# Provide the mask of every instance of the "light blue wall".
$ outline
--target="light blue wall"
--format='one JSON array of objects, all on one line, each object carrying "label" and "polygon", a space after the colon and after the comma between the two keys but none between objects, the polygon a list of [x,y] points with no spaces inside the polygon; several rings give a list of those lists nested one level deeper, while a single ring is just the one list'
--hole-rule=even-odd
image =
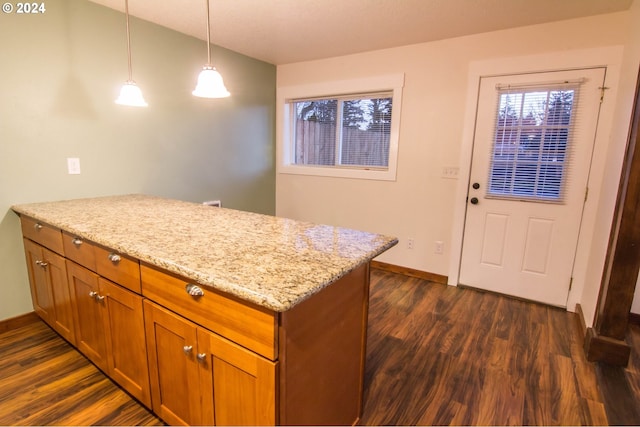
[{"label": "light blue wall", "polygon": [[[46,2],[46,12],[41,15],[0,14],[0,196],[0,321],[32,310],[18,218],[10,209],[12,204],[115,194],[144,193],[192,201],[221,199],[225,207],[270,214],[275,212],[274,130],[275,66],[214,46],[213,60],[232,96],[226,99],[200,99],[191,95],[199,72],[206,61],[206,42],[131,17],[131,35],[134,79],[142,89],[149,106],[144,109],[118,106],[113,101],[127,76],[125,18],[123,14],[84,0],[56,0]],[[82,175],[67,175],[66,157],[80,157]]]}]

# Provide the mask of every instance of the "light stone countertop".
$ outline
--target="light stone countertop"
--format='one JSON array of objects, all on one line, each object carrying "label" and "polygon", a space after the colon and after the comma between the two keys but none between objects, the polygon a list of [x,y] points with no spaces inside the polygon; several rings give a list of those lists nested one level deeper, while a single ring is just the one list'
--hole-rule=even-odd
[{"label": "light stone countertop", "polygon": [[26,215],[107,247],[183,276],[200,284],[220,290],[278,312],[286,311],[364,263],[397,244],[396,238],[383,235],[204,205],[144,195],[125,195],[16,205],[11,207],[15,212]]}]

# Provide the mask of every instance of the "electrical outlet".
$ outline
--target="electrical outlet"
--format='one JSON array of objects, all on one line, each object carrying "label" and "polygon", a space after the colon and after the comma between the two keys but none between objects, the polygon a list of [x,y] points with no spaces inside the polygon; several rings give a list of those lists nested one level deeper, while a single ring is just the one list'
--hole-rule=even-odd
[{"label": "electrical outlet", "polygon": [[436,241],[435,244],[435,251],[433,251],[437,254],[443,254],[444,250],[444,242],[442,241]]},{"label": "electrical outlet", "polygon": [[80,166],[80,162],[79,158],[67,158],[68,175],[69,174],[80,174],[81,172]]},{"label": "electrical outlet", "polygon": [[415,242],[413,238],[409,238],[408,240],[407,238],[407,249],[412,249],[414,248],[414,244]]}]

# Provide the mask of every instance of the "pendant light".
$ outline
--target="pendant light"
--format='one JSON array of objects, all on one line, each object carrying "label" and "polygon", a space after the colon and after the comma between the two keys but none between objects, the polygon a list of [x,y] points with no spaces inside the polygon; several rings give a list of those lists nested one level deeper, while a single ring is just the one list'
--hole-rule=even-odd
[{"label": "pendant light", "polygon": [[192,93],[195,96],[206,98],[222,98],[230,96],[230,95],[225,86],[222,77],[218,71],[211,65],[210,23],[209,0],[206,0],[207,26],[207,44],[208,62],[203,68],[198,77],[197,85],[195,89]]},{"label": "pendant light", "polygon": [[130,40],[129,17],[128,0],[125,0],[126,29],[127,41],[128,63],[128,79],[124,84],[121,89],[119,96],[115,101],[117,104],[138,107],[144,107],[148,106],[142,95],[142,93],[140,89],[132,79],[132,72],[131,51]]}]

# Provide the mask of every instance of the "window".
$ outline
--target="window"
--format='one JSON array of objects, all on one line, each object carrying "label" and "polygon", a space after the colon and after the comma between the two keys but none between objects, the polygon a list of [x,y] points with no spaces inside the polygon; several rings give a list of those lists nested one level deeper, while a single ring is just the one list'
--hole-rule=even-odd
[{"label": "window", "polygon": [[311,100],[296,100],[291,102],[294,127],[293,133],[294,155],[294,165],[316,165],[387,169],[389,162],[389,149],[393,100],[391,92],[374,96],[368,95],[350,96]]},{"label": "window", "polygon": [[510,198],[548,202],[562,202],[568,167],[575,99],[577,95],[577,86],[558,88],[532,88],[520,90],[500,90],[487,196],[493,198]]},{"label": "window", "polygon": [[279,172],[302,174],[372,179],[395,180],[398,142],[398,134],[402,87],[404,79],[402,75],[352,81],[345,81],[300,87],[279,89],[278,97],[283,106],[282,131],[278,141],[280,154]]}]

